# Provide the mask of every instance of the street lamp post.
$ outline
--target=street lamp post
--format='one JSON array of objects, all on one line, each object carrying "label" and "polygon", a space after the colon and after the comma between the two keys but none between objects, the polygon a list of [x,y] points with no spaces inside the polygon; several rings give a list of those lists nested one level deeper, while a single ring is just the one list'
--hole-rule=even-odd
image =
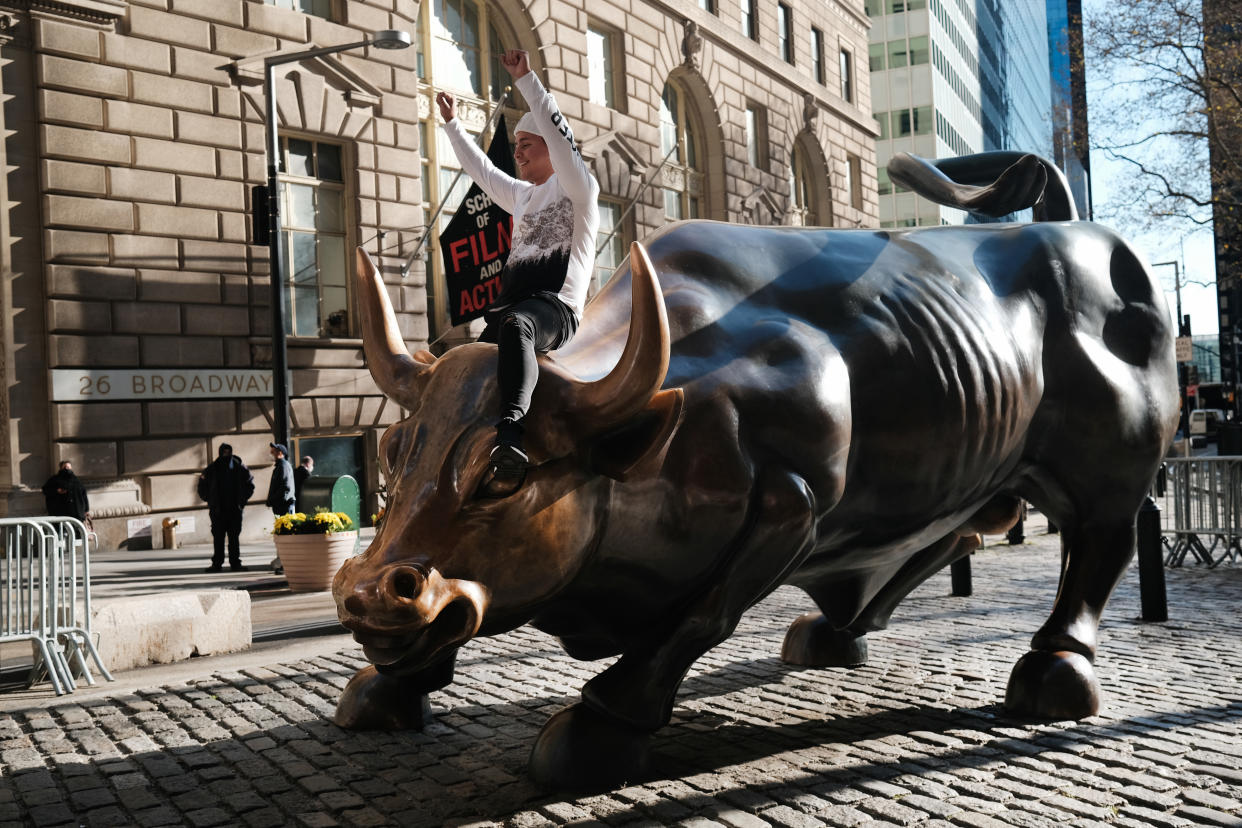
[{"label": "street lamp post", "polygon": [[285,313],[278,171],[280,154],[276,97],[275,67],[309,58],[370,46],[382,49],[404,49],[411,45],[410,34],[399,30],[380,30],[368,39],[340,45],[272,55],[264,58],[264,84],[266,100],[266,124],[268,233],[271,303],[273,385],[273,430],[276,442],[288,446],[290,434],[289,417],[290,395],[287,379],[287,339],[285,329]]}]

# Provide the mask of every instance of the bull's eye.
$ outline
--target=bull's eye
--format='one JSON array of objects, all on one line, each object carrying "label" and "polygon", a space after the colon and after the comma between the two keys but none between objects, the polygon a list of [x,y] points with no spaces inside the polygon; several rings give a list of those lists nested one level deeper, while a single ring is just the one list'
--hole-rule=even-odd
[{"label": "bull's eye", "polygon": [[475,499],[493,500],[507,498],[520,490],[525,480],[525,472],[516,477],[498,475],[495,469],[489,467],[485,472],[475,492]]}]

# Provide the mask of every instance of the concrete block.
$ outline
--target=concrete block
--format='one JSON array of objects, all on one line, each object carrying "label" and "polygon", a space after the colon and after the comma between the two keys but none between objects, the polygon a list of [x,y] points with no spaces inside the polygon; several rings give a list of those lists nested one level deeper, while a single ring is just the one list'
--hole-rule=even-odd
[{"label": "concrete block", "polygon": [[[310,16],[289,9],[279,8],[273,5],[254,3],[247,3],[245,7],[246,15],[246,28],[252,31],[260,32],[296,42],[305,42],[310,39],[307,32],[307,20]],[[328,45],[329,41],[323,41],[324,45]]]},{"label": "concrete block", "polygon": [[143,432],[141,405],[137,402],[111,403],[75,403],[55,404],[53,408],[56,440],[84,440],[133,436],[141,436]]},{"label": "concrete block", "polygon": [[[58,264],[47,267],[49,291],[50,295],[93,299],[115,299],[120,300],[133,299],[136,294],[136,281],[134,271],[120,268],[96,267],[86,267]],[[106,246],[107,237],[100,236],[104,241]]]},{"label": "concrete block", "polygon": [[112,318],[113,330],[117,333],[156,334],[179,334],[181,329],[179,308],[177,304],[144,302],[113,302],[112,307]]},{"label": "concrete block", "polygon": [[56,125],[41,125],[45,156],[60,157],[75,161],[93,161],[102,163],[129,164],[131,160],[129,136]]},{"label": "concrete block", "polygon": [[59,195],[44,196],[44,207],[47,224],[87,229],[123,231],[127,232],[134,229],[133,216],[133,205],[127,202]]},{"label": "concrete block", "polygon": [[206,51],[211,49],[210,23],[185,16],[131,5],[128,18],[130,34],[155,41],[190,46]]},{"label": "concrete block", "polygon": [[181,205],[214,208],[224,210],[241,212],[246,210],[247,202],[245,186],[241,182],[189,176],[179,176],[178,180]]},{"label": "concrete block", "polygon": [[117,456],[117,443],[109,441],[101,442],[85,442],[57,443],[55,449],[57,458],[64,460],[70,460],[76,473],[83,478],[112,478],[118,475]]},{"label": "concrete block", "polygon": [[123,101],[107,100],[105,104],[105,115],[108,128],[116,132],[125,133],[127,147],[129,135],[150,136],[160,138],[171,138],[173,134],[173,114],[170,109]]},{"label": "concrete block", "polygon": [[148,404],[148,429],[150,434],[184,434],[217,433],[231,431],[235,428],[236,416],[236,405],[231,401],[217,401],[152,402]]},{"label": "concrete block", "polygon": [[125,69],[45,54],[38,56],[37,63],[38,77],[41,86],[65,89],[76,92],[91,92],[103,95],[123,97],[128,92],[128,83]]},{"label": "concrete block", "polygon": [[174,366],[194,368],[216,367],[224,365],[223,339],[216,337],[151,336],[143,336],[141,342],[143,363],[149,365]]},{"label": "concrete block", "polygon": [[35,41],[39,51],[86,58],[96,60],[100,58],[100,32],[96,29],[59,22],[44,18],[34,18],[35,27]]},{"label": "concrete block", "polygon": [[214,54],[235,58],[272,51],[277,48],[278,42],[276,38],[260,32],[216,24],[214,27]]},{"label": "concrete block", "polygon": [[391,28],[391,17],[388,11],[363,3],[354,2],[345,4],[346,21],[349,25],[357,27],[367,31],[376,31]]},{"label": "concrete block", "polygon": [[176,176],[171,173],[136,169],[125,167],[113,167],[108,169],[111,195],[119,199],[172,204],[176,202]]},{"label": "concrete block", "polygon": [[217,271],[225,273],[249,273],[247,245],[239,243],[228,243],[187,240],[181,243],[184,266],[191,270]]},{"label": "concrete block", "polygon": [[139,294],[142,299],[152,301],[169,301],[199,303],[218,303],[220,299],[220,274],[172,270],[142,269],[139,273]]},{"label": "concrete block", "polygon": [[[197,483],[199,479],[199,472],[190,474],[162,475],[151,478],[151,507],[153,511],[200,509],[206,505],[199,498],[197,492]],[[195,523],[206,522],[207,526],[201,527],[205,530],[206,540],[210,540],[209,527],[209,515],[205,513]],[[162,548],[162,538],[155,537],[156,544]],[[184,543],[188,538],[180,538]],[[196,535],[200,528],[196,526]]]},{"label": "concrete block", "polygon": [[[173,73],[175,77],[215,84],[226,84],[230,82],[230,77],[227,69],[229,61],[222,56],[186,47],[172,46]],[[236,90],[222,90],[218,87],[214,90],[216,101],[214,111],[227,117],[236,117],[236,113],[225,112],[219,105],[220,98],[231,99],[228,95],[221,95],[221,91],[236,92]]]},{"label": "concrete block", "polygon": [[168,45],[147,40],[105,32],[103,36],[106,59],[107,63],[157,73],[168,74],[171,69],[171,49]]},{"label": "concrete block", "polygon": [[216,211],[180,206],[172,206],[138,203],[137,207],[138,215],[138,228],[143,232],[184,238],[217,239],[220,233]]},{"label": "concrete block", "polygon": [[208,460],[203,441],[197,438],[179,438],[181,439],[133,440],[124,442],[122,448],[124,456],[124,474],[183,471],[201,471],[207,464]]},{"label": "concrete block", "polygon": [[57,122],[75,126],[89,127],[97,129],[103,127],[103,102],[100,98],[55,90],[41,90],[39,95],[41,119],[48,122]]},{"label": "concrete block", "polygon": [[214,96],[210,85],[189,79],[175,78],[143,72],[131,71],[132,99],[142,103],[162,105],[172,108],[193,110],[201,112],[212,112],[214,105]]},{"label": "concrete block", "polygon": [[206,20],[217,21],[237,26],[241,26],[243,22],[243,0],[172,0],[172,11],[178,14],[201,18]]},{"label": "concrete block", "polygon": [[251,334],[247,307],[233,307],[223,306],[217,307],[192,305],[185,307],[185,335],[218,335],[222,336],[237,335],[245,336]]},{"label": "concrete block", "polygon": [[220,147],[241,149],[241,125],[237,120],[211,115],[204,115],[185,111],[176,113],[176,136],[179,141],[211,145]]},{"label": "concrete block", "polygon": [[105,170],[97,165],[89,164],[81,164],[64,161],[47,160],[42,163],[44,186],[46,190],[66,192],[76,194],[100,196],[105,195],[107,191]]},{"label": "concrete block", "polygon": [[56,262],[87,264],[106,264],[109,260],[108,237],[106,233],[58,229],[51,229],[44,232],[44,245],[45,253],[49,261]]},{"label": "concrete block", "polygon": [[179,265],[178,239],[149,236],[118,234],[112,236],[112,261],[119,265],[174,268]]},{"label": "concrete block", "polygon": [[96,367],[129,366],[137,364],[139,354],[138,339],[132,336],[85,336],[60,334],[49,336],[51,367]]},{"label": "concrete block", "polygon": [[98,636],[100,657],[111,671],[120,671],[153,663],[167,663],[201,656],[240,651],[250,648],[252,633],[249,594],[243,590],[220,590],[200,592],[172,592],[112,600],[97,605],[92,612],[92,632]]},{"label": "concrete block", "polygon": [[151,138],[135,137],[133,141],[135,166],[150,169],[214,176],[216,170],[215,151],[209,147],[189,145]]},{"label": "concrete block", "polygon": [[109,302],[87,301],[80,301],[69,299],[53,299],[48,301],[49,321],[49,330],[57,332],[76,331],[111,333],[111,318]]}]

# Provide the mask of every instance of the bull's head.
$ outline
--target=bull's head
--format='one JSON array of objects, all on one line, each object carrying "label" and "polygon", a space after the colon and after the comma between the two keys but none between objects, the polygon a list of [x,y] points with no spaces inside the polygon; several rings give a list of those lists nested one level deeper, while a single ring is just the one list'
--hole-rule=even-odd
[{"label": "bull's head", "polygon": [[498,410],[495,345],[473,344],[454,349],[438,360],[426,351],[411,356],[405,348],[381,277],[366,252],[358,249],[357,292],[367,360],[374,379],[387,396],[411,414],[387,430],[380,443],[380,460],[387,479],[388,509],[368,551],[342,566],[332,586],[340,618],[374,663],[412,672],[439,660],[480,631],[491,633],[521,625],[574,577],[602,527],[603,501],[611,478],[621,479],[659,454],[675,427],[682,401],[681,390],[659,391],[670,362],[670,336],[663,297],[644,249],[634,243],[630,255],[633,303],[626,343],[616,367],[599,379],[584,382],[551,360],[540,358],[540,376],[531,406],[524,446],[532,464],[521,487],[507,497],[495,498],[481,485],[488,468]]}]

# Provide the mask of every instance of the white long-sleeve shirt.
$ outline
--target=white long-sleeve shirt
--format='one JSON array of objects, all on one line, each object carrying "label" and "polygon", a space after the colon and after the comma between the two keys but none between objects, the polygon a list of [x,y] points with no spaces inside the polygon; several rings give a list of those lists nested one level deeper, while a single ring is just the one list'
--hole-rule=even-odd
[{"label": "white long-sleeve shirt", "polygon": [[537,294],[554,294],[580,321],[594,265],[596,237],[599,225],[598,204],[599,185],[580,154],[574,137],[552,94],[545,89],[533,71],[514,82],[535,117],[540,136],[545,140],[554,173],[539,186],[510,176],[496,168],[455,118],[444,126],[460,165],[481,189],[513,217],[512,247],[501,277],[501,291],[494,306],[505,306]]}]

